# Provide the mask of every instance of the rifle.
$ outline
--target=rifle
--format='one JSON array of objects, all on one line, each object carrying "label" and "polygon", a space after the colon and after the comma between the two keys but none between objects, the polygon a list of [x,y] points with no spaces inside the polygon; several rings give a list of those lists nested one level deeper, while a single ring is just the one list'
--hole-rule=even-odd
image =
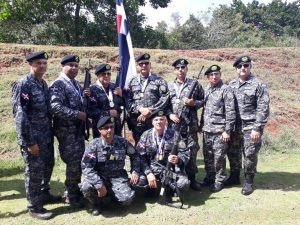
[{"label": "rifle", "polygon": [[[168,161],[166,166],[163,165],[156,161],[154,164],[161,168],[163,171],[161,175],[161,181],[162,185],[160,193],[160,197],[162,198],[164,203],[168,206],[178,208],[182,208],[184,203],[178,187],[177,186],[177,176],[178,176],[174,171],[174,166]],[[176,197],[178,197],[181,204],[180,206],[175,205],[174,202],[169,202],[167,198],[166,188],[170,188],[170,190],[174,193]],[[177,155],[178,153],[178,143],[180,139],[180,134],[179,132],[175,132],[175,134],[174,138],[175,142],[173,146],[170,154],[173,155]],[[180,129],[181,131],[181,126]]]},{"label": "rifle", "polygon": [[[83,90],[84,90],[90,87],[91,82],[90,65],[90,59],[89,59],[85,67],[85,76]],[[86,120],[83,124],[83,128],[82,128],[84,133],[85,139],[88,140],[90,135],[90,129],[89,131],[90,126],[90,122],[87,117]],[[89,104],[89,100],[87,95],[83,94],[83,104],[84,112],[87,112],[87,109]]]},{"label": "rifle", "polygon": [[[190,107],[186,105],[183,103],[181,103],[179,108],[178,111],[178,116],[181,120],[181,117],[188,125],[190,122],[190,121],[188,117]],[[193,76],[193,82],[186,97],[188,99],[192,98],[192,96],[197,86],[198,80],[199,79],[203,69],[204,69],[204,67],[203,65],[197,77]],[[174,123],[173,126],[174,129],[178,131],[179,129],[179,124]]]}]

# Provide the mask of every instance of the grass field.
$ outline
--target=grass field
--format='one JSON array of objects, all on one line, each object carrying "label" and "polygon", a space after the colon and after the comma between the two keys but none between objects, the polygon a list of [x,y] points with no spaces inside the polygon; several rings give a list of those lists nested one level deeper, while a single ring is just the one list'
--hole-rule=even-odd
[{"label": "grass field", "polygon": [[[29,216],[26,210],[26,200],[24,190],[24,167],[21,157],[12,160],[0,161],[0,224],[112,224],[248,224],[259,224],[263,225],[286,224],[300,224],[300,158],[299,149],[285,153],[273,153],[261,152],[259,160],[258,173],[255,179],[255,183],[256,191],[251,195],[246,197],[240,194],[241,187],[224,188],[221,192],[212,194],[205,188],[201,193],[192,191],[184,193],[185,209],[177,209],[158,204],[155,199],[144,197],[144,193],[138,192],[135,200],[131,206],[127,207],[123,207],[111,204],[106,200],[103,212],[100,216],[96,217],[91,216],[88,211],[89,206],[82,210],[71,210],[67,205],[61,204],[47,205],[46,208],[52,210],[56,216],[52,219],[48,221],[39,221],[34,219]],[[63,189],[64,173],[64,164],[58,160],[51,182],[53,193],[62,193]],[[198,176],[199,180],[203,178],[203,170],[202,159],[199,159],[200,169]]]}]

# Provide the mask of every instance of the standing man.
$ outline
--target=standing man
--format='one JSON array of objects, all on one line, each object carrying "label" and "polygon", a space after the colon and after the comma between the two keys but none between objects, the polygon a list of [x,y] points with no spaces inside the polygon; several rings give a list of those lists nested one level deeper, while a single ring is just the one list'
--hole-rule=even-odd
[{"label": "standing man", "polygon": [[[180,139],[180,134],[172,128],[167,126],[167,119],[162,110],[155,114],[152,121],[153,126],[154,127],[144,132],[139,141],[137,146],[137,150],[140,156],[141,164],[141,174],[138,186],[144,186],[148,185],[150,189],[154,190],[162,186],[158,182],[163,175],[164,169],[156,163],[158,162],[165,167],[169,161],[171,165],[176,167],[173,172],[177,174],[176,185],[179,190],[188,189],[190,184],[189,180],[185,172],[185,167],[189,160],[190,150],[183,139]],[[168,202],[171,202],[172,192],[174,192],[169,185],[166,190],[167,192]],[[175,146],[177,154],[171,153]]]},{"label": "standing man", "polygon": [[133,137],[136,144],[139,140],[142,133],[152,127],[151,119],[150,118],[154,110],[163,110],[166,106],[168,102],[168,91],[167,82],[162,78],[155,74],[151,73],[150,54],[144,53],[137,57],[136,61],[140,73],[130,81],[129,86],[129,90],[127,90],[125,98],[126,102],[126,107],[129,114],[128,124],[133,133]]},{"label": "standing man", "polygon": [[92,119],[93,138],[95,138],[100,136],[99,132],[97,128],[97,122],[99,121],[100,117],[107,116],[113,117],[115,120],[115,134],[121,136],[122,128],[121,120],[120,116],[122,112],[121,106],[125,105],[122,98],[122,92],[120,88],[115,86],[115,84],[110,82],[111,80],[111,66],[108,64],[101,64],[96,67],[95,73],[97,77],[97,80],[95,84],[91,85],[90,90],[91,93],[89,99],[88,110],[88,117]]},{"label": "standing man", "polygon": [[55,80],[50,88],[51,105],[51,109],[53,116],[53,123],[55,135],[58,141],[61,159],[66,163],[66,175],[65,186],[67,193],[66,200],[72,207],[79,208],[83,207],[83,204],[81,200],[81,193],[78,186],[81,180],[81,161],[85,147],[84,135],[82,125],[86,119],[86,114],[83,110],[82,91],[79,82],[74,78],[77,76],[79,68],[79,57],[76,55],[67,55],[61,60],[62,71],[59,77]]},{"label": "standing man", "polygon": [[54,165],[54,158],[53,135],[51,128],[51,120],[49,95],[48,86],[43,77],[47,69],[47,62],[48,56],[45,51],[29,54],[26,59],[30,66],[30,72],[24,77],[16,83],[13,89],[12,98],[13,111],[16,124],[17,137],[21,150],[22,155],[26,165],[25,174],[25,187],[28,204],[28,208],[30,216],[40,219],[50,219],[53,214],[44,209],[42,205],[49,203],[53,203],[61,201],[61,197],[49,195],[49,184]]},{"label": "standing man", "polygon": [[80,185],[82,191],[84,195],[92,204],[92,215],[96,216],[100,214],[101,210],[101,198],[105,197],[108,193],[117,203],[124,205],[129,205],[132,201],[135,195],[134,189],[133,191],[129,184],[127,172],[124,168],[126,155],[130,157],[132,173],[130,181],[134,186],[138,182],[139,176],[139,169],[140,163],[135,149],[128,141],[121,137],[114,135],[114,118],[109,116],[104,116],[98,121],[97,126],[101,135],[101,138],[96,138],[90,143],[85,152],[82,161],[82,169],[85,180]]},{"label": "standing man", "polygon": [[204,74],[208,77],[209,85],[205,88],[204,108],[202,117],[203,119],[202,129],[203,133],[203,152],[206,175],[202,184],[205,186],[212,184],[210,188],[211,192],[218,192],[223,188],[223,184],[226,177],[226,156],[228,145],[234,126],[236,114],[235,112],[234,95],[228,86],[224,84],[221,78],[221,68],[217,65],[211,65]]},{"label": "standing man", "polygon": [[230,82],[229,85],[234,92],[236,103],[236,110],[237,116],[236,121],[235,132],[232,137],[228,154],[230,165],[230,176],[226,182],[227,185],[238,184],[241,165],[241,154],[243,154],[244,160],[243,160],[245,179],[244,185],[241,192],[244,195],[249,195],[254,191],[253,186],[253,181],[256,171],[259,150],[260,150],[263,132],[264,128],[269,116],[269,97],[267,85],[255,77],[251,72],[252,65],[250,56],[242,56],[237,58],[233,65],[236,69],[238,77]]}]

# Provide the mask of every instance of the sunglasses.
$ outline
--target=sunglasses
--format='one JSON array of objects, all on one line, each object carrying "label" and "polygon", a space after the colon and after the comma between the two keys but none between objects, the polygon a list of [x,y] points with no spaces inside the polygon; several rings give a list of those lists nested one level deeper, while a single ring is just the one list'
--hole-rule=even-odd
[{"label": "sunglasses", "polygon": [[101,128],[102,129],[107,130],[112,129],[110,130],[114,129],[114,125],[107,125]]},{"label": "sunglasses", "polygon": [[141,66],[145,65],[148,66],[149,64],[149,62],[142,62],[137,64],[140,66]]},{"label": "sunglasses", "polygon": [[184,69],[187,67],[185,66],[180,66],[176,67],[177,70]]},{"label": "sunglasses", "polygon": [[240,64],[236,66],[238,69],[241,69],[242,67],[247,68],[251,65],[249,64]]}]

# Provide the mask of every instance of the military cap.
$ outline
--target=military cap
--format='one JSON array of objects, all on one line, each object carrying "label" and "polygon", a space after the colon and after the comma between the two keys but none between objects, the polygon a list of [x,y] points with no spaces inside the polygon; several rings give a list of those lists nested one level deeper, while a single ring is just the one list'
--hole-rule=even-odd
[{"label": "military cap", "polygon": [[80,63],[79,62],[80,60],[78,56],[76,55],[66,55],[66,57],[65,55],[61,61],[61,64],[64,65],[67,63],[72,62]]},{"label": "military cap", "polygon": [[108,64],[101,64],[97,66],[95,70],[95,73],[96,75],[103,72],[110,71],[111,70],[111,66]]},{"label": "military cap", "polygon": [[98,129],[103,127],[105,125],[109,123],[114,123],[114,118],[109,116],[104,116],[100,118],[97,123],[97,127]]},{"label": "military cap", "polygon": [[30,62],[30,61],[38,59],[47,59],[49,58],[47,53],[44,51],[40,51],[42,52],[36,52],[31,54],[26,57],[26,61]]},{"label": "military cap", "polygon": [[145,61],[143,62],[148,61],[149,61],[151,56],[147,53],[144,53],[140,55],[136,58],[136,62],[138,63],[142,61]]},{"label": "military cap", "polygon": [[211,66],[206,70],[205,75],[208,75],[212,72],[217,72],[221,70],[221,67],[217,65],[213,65]]},{"label": "military cap", "polygon": [[185,59],[181,59],[183,58],[179,59],[178,59],[172,63],[172,66],[175,67],[183,65],[186,65],[184,66],[188,65],[188,61]]},{"label": "military cap", "polygon": [[159,111],[154,111],[152,115],[153,120],[155,117],[159,117],[166,116],[166,113],[162,110],[157,110]]},{"label": "military cap", "polygon": [[251,63],[252,59],[248,56],[240,56],[242,57],[238,57],[235,62],[234,61],[233,67],[235,67],[240,64],[247,63]]}]

